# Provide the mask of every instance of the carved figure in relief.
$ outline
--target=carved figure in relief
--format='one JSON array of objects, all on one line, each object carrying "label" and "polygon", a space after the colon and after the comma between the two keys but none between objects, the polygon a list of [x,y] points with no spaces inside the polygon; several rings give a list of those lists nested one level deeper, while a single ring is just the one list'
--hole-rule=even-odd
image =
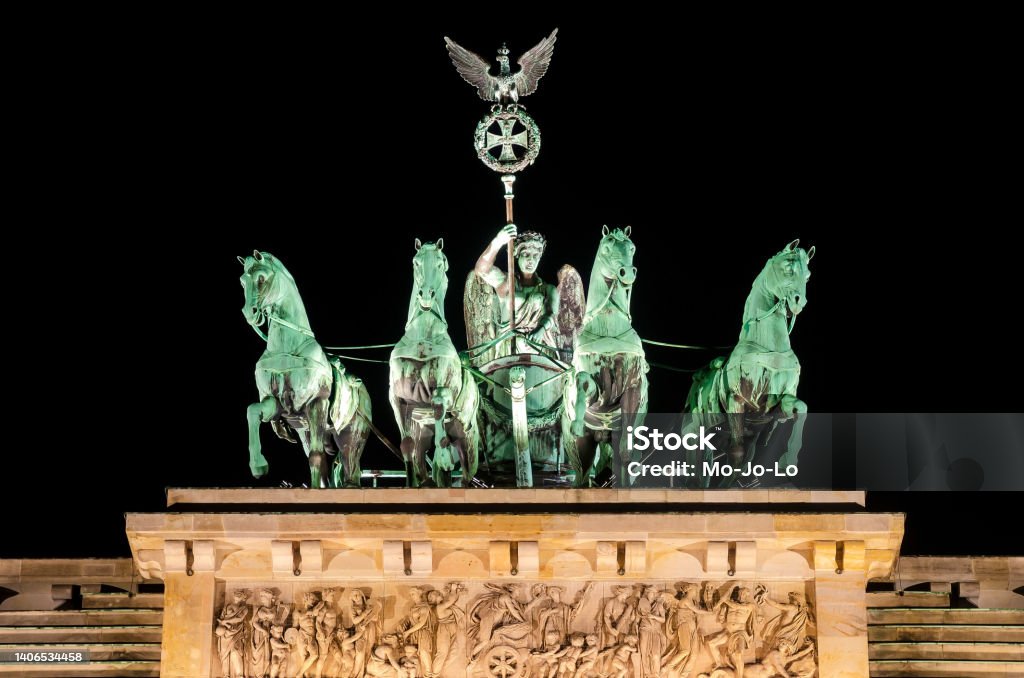
[{"label": "carved figure in relief", "polygon": [[557,656],[559,657],[557,677],[562,678],[569,676],[574,676],[577,668],[577,663],[584,651],[585,635],[581,633],[574,633],[570,638],[570,645],[562,650]]},{"label": "carved figure in relief", "polygon": [[802,649],[806,636],[807,625],[810,620],[810,612],[803,594],[796,592],[790,592],[788,596],[789,603],[779,603],[765,596],[763,600],[764,604],[775,608],[781,611],[780,615],[766,624],[762,634],[767,647],[774,648],[782,641],[787,641],[794,650]]},{"label": "carved figure in relief", "polygon": [[218,654],[221,660],[222,674],[225,678],[242,678],[244,674],[244,655],[246,640],[246,627],[245,622],[249,613],[249,609],[246,603],[250,594],[248,590],[238,589],[232,592],[231,602],[225,605],[218,618],[216,630]]},{"label": "carved figure in relief", "polygon": [[421,667],[421,659],[419,655],[420,649],[414,645],[405,645],[403,649],[403,654],[399,661],[400,671],[399,678],[422,678]]},{"label": "carved figure in relief", "polygon": [[598,635],[592,633],[585,636],[586,647],[580,655],[578,661],[577,669],[573,678],[585,678],[593,671],[598,659],[600,648],[600,639]]},{"label": "carved figure in relief", "polygon": [[318,662],[318,647],[316,635],[316,625],[317,619],[324,607],[317,591],[309,591],[303,594],[303,606],[293,612],[293,625],[298,628],[298,651],[300,658],[299,678],[307,678],[308,671]]},{"label": "carved figure in relief", "polygon": [[600,622],[601,626],[601,645],[602,649],[608,648],[618,644],[619,637],[629,631],[633,617],[633,611],[627,599],[632,589],[627,586],[617,586],[613,588],[614,596],[605,603],[602,609]]},{"label": "carved figure in relief", "polygon": [[530,648],[537,649],[544,647],[544,626],[541,615],[552,605],[552,600],[549,594],[547,585],[538,582],[530,588],[531,598],[524,611],[531,625]]},{"label": "carved figure in relief", "polygon": [[680,592],[680,598],[665,600],[670,604],[666,628],[670,641],[668,649],[663,658],[663,666],[669,670],[678,670],[685,676],[691,671],[699,654],[701,639],[698,629],[698,616],[714,613],[701,607],[698,597],[700,587],[695,583],[679,583],[675,586]]},{"label": "carved figure in relief", "polygon": [[362,670],[349,674],[356,677],[364,675],[371,678],[396,678],[402,675],[403,670],[399,663],[399,656],[398,647],[400,643],[400,634],[386,634],[380,637],[380,644],[374,647],[365,666],[365,675]]},{"label": "carved figure in relief", "polygon": [[540,626],[546,631],[556,631],[559,635],[559,643],[564,644],[571,630],[572,623],[585,602],[586,598],[592,587],[592,583],[588,582],[585,586],[576,596],[571,605],[561,601],[561,596],[564,591],[564,587],[556,586],[547,586],[547,593],[551,601],[550,605],[539,615]]},{"label": "carved figure in relief", "polygon": [[629,634],[623,637],[622,642],[614,647],[611,654],[611,669],[609,675],[613,678],[626,678],[630,672],[632,667],[632,663],[631,654],[638,652],[638,636]]},{"label": "carved figure in relief", "polygon": [[338,626],[337,611],[335,607],[335,599],[340,590],[336,588],[326,588],[321,593],[322,603],[316,616],[315,623],[318,657],[316,665],[316,678],[322,678],[325,667],[329,659],[338,653],[336,645],[337,641],[336,632]]},{"label": "carved figure in relief", "polygon": [[465,613],[456,604],[460,595],[466,589],[461,583],[451,582],[446,585],[444,593],[436,590],[430,591],[427,595],[427,602],[432,605],[436,621],[436,627],[434,645],[434,657],[431,665],[425,668],[426,678],[439,678],[444,675],[445,666],[452,650],[458,643],[460,629],[465,628]]},{"label": "carved figure in relief", "polygon": [[256,593],[257,607],[251,618],[251,633],[249,647],[249,674],[257,676],[267,676],[270,668],[272,649],[270,643],[272,628],[275,624],[283,626],[287,619],[289,611],[288,606],[278,604],[274,590],[263,588]]},{"label": "carved figure in relief", "polygon": [[408,617],[399,624],[399,631],[406,646],[412,645],[418,648],[419,661],[418,666],[430,668],[432,665],[437,627],[436,616],[430,603],[424,599],[425,590],[414,586],[409,589],[408,594],[413,605]]},{"label": "carved figure in relief", "polygon": [[[279,624],[273,624],[271,628],[269,643],[271,656],[270,661],[270,678],[285,678],[288,662],[292,649],[292,645],[284,636],[284,627]],[[289,629],[291,631],[290,638],[297,639],[297,632],[293,629]]]},{"label": "carved figure in relief", "polygon": [[[734,583],[727,589],[727,593],[719,602],[716,609],[725,628],[708,639],[708,648],[717,667],[725,666],[721,652],[724,645],[728,661],[735,671],[735,678],[743,678],[744,672],[743,654],[753,641],[753,625],[756,606],[750,589]],[[736,592],[736,600],[733,600],[733,592]]]},{"label": "carved figure in relief", "polygon": [[771,650],[761,662],[744,665],[742,672],[726,667],[717,668],[709,674],[701,674],[700,678],[806,678],[813,676],[816,670],[812,661],[808,673],[806,668],[798,668],[797,672],[793,672],[793,666],[787,668],[787,664],[791,664],[812,652],[813,647],[809,646],[795,654],[792,653],[793,647],[789,641],[783,640],[776,649]]},{"label": "carved figure in relief", "polygon": [[352,589],[349,595],[349,618],[355,633],[362,635],[355,641],[354,650],[354,665],[352,671],[352,675],[357,677],[362,675],[366,666],[370,653],[375,652],[382,629],[382,606],[380,602],[374,599],[368,599],[361,589]]},{"label": "carved figure in relief", "polygon": [[332,645],[331,653],[325,666],[334,668],[334,675],[344,678],[350,676],[355,664],[355,644],[362,638],[363,630],[350,633],[346,628],[338,628],[335,633],[335,639]]},{"label": "carved figure in relief", "polygon": [[473,604],[469,612],[469,636],[477,641],[470,653],[470,659],[475,660],[482,650],[486,647],[500,643],[515,647],[526,644],[531,630],[530,624],[526,619],[522,603],[516,597],[521,585],[515,584],[484,584],[488,591],[481,595]]},{"label": "carved figure in relief", "polygon": [[538,678],[554,678],[558,670],[559,662],[556,656],[561,651],[560,639],[557,631],[551,631],[545,635],[543,645],[539,648],[532,651],[529,663],[529,675]]},{"label": "carved figure in relief", "polygon": [[643,678],[659,678],[661,674],[662,655],[666,644],[665,630],[666,614],[666,606],[657,588],[646,584],[636,607],[638,636],[638,648]]}]

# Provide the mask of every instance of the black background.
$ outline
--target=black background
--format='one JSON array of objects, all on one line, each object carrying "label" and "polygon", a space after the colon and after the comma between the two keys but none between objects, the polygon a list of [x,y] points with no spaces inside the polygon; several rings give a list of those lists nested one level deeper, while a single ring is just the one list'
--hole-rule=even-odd
[{"label": "black background", "polygon": [[[516,222],[550,238],[539,273],[550,280],[563,262],[575,265],[587,280],[602,225],[632,226],[639,272],[633,299],[635,325],[645,338],[699,345],[733,343],[749,286],[767,259],[794,238],[817,248],[806,308],[790,338],[803,366],[799,395],[817,412],[1010,411],[1021,374],[1006,319],[1018,314],[1019,268],[1002,235],[1020,222],[1001,206],[1015,191],[1001,165],[1010,125],[997,65],[999,44],[966,44],[958,34],[870,29],[840,35],[830,30],[734,31],[731,23],[679,25],[662,17],[606,17],[603,25],[541,17],[499,28],[496,15],[472,25],[433,20],[340,25],[318,21],[188,25],[168,32],[144,23],[129,33],[88,40],[76,54],[49,66],[37,98],[26,96],[15,194],[18,241],[7,261],[29,262],[7,299],[8,397],[21,405],[7,413],[1,556],[125,556],[123,512],[161,510],[165,486],[276,486],[308,478],[302,454],[262,430],[272,473],[259,482],[248,476],[244,408],[257,396],[252,371],[263,344],[244,323],[237,257],[258,248],[278,255],[295,276],[316,335],[324,345],[391,342],[402,334],[411,282],[412,240],[445,238],[451,283],[446,307],[456,345],[464,346],[460,291],[464,276],[503,220],[502,185],[474,156],[471,132],[488,107],[454,71],[443,48],[443,34],[488,58],[506,40],[515,58],[558,25],[556,56],[537,93],[523,101],[543,131],[541,157],[516,182]],[[1022,548],[977,526],[1020,505],[1020,493],[870,494],[869,509],[909,512],[903,553],[1012,555]],[[378,424],[393,437],[385,366],[348,363],[368,383]],[[651,410],[677,411],[689,386],[686,374],[653,371]],[[714,355],[652,348],[649,358],[687,368],[699,367]],[[395,467],[389,452],[372,439],[363,457],[363,468]]]}]

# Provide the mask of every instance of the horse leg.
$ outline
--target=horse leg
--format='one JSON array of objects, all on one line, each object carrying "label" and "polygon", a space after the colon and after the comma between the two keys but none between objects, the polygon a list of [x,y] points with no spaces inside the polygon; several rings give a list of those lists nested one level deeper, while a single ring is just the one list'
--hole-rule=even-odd
[{"label": "horse leg", "polygon": [[623,443],[624,433],[631,426],[642,425],[646,411],[646,406],[640,388],[631,387],[624,390],[621,399],[621,425],[619,429],[613,432],[613,448],[620,463],[621,468],[616,470],[616,474],[622,484],[634,484],[637,479],[626,473],[627,465],[632,461],[639,461],[642,455],[638,450],[629,451]]},{"label": "horse leg", "polygon": [[442,441],[446,446],[454,445],[459,457],[462,473],[462,487],[468,487],[476,474],[478,462],[476,446],[474,442],[470,437],[462,423],[458,418],[454,418],[448,430],[447,437]]},{"label": "horse leg", "polygon": [[338,449],[338,456],[335,460],[332,472],[333,487],[339,487],[360,488],[361,474],[360,460],[363,449],[368,438],[369,429],[365,425],[359,426],[360,421],[354,421],[350,426],[335,437],[335,444]]},{"label": "horse leg", "polygon": [[593,431],[587,430],[584,435],[574,439],[574,444],[570,446],[570,454],[568,455],[576,473],[574,487],[581,488],[591,487],[590,471],[593,466],[598,451],[599,443],[596,439]]},{"label": "horse leg", "polygon": [[412,488],[420,487],[423,482],[429,478],[429,473],[426,463],[426,452],[430,447],[432,429],[413,420],[412,415],[413,405],[407,405],[403,414],[403,420],[408,422],[400,447],[405,464],[406,476],[406,486]]},{"label": "horse leg", "polygon": [[573,404],[574,412],[574,420],[571,426],[571,432],[574,437],[579,438],[584,436],[586,431],[585,418],[587,404],[591,392],[597,389],[597,383],[588,372],[578,372],[575,377],[576,385],[576,397]]},{"label": "horse leg", "polygon": [[360,487],[361,481],[360,459],[370,432],[371,411],[369,397],[364,385],[359,387],[359,405],[348,426],[335,436],[335,444],[338,450],[338,454],[333,471],[333,486],[338,487]]},{"label": "horse leg", "polygon": [[328,403],[326,399],[321,399],[313,402],[307,410],[309,442],[310,440],[308,461],[310,470],[310,488],[317,489],[324,487],[329,476],[328,459],[326,452],[327,421],[328,417],[327,411]]},{"label": "horse leg", "polygon": [[249,405],[247,409],[247,417],[249,432],[249,464],[251,472],[254,478],[260,478],[267,473],[269,466],[267,461],[261,451],[261,446],[259,434],[259,428],[262,423],[271,421],[278,414],[279,408],[276,399],[272,396],[267,396],[259,402]]},{"label": "horse leg", "polygon": [[593,432],[587,429],[585,420],[588,402],[599,386],[589,372],[579,371],[575,375],[575,399],[571,401],[573,419],[568,427],[563,426],[564,447],[568,459],[575,472],[574,488],[590,487],[590,470],[593,466],[599,443],[595,438]]},{"label": "horse leg", "polygon": [[454,460],[451,455],[450,440],[445,427],[445,421],[452,403],[452,398],[450,388],[438,387],[435,391],[432,399],[435,419],[433,441],[433,481],[439,487],[447,487],[451,485],[451,472],[454,468]]},{"label": "horse leg", "polygon": [[744,427],[745,429],[745,403],[741,397],[734,395],[727,402],[727,407],[731,441],[731,447],[728,453],[729,462],[735,468],[741,468],[746,456]]},{"label": "horse leg", "polygon": [[784,395],[780,405],[782,412],[786,415],[793,414],[794,422],[791,435],[788,442],[786,451],[779,460],[781,465],[798,465],[798,456],[802,446],[802,436],[808,410],[806,403],[791,395]]}]

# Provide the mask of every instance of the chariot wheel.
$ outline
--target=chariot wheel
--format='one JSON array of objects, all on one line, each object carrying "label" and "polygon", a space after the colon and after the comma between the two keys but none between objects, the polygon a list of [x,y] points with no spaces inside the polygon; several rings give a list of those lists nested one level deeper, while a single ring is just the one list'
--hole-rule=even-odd
[{"label": "chariot wheel", "polygon": [[519,650],[508,645],[501,645],[491,648],[486,654],[484,660],[487,675],[499,678],[520,678],[524,675],[525,663]]}]

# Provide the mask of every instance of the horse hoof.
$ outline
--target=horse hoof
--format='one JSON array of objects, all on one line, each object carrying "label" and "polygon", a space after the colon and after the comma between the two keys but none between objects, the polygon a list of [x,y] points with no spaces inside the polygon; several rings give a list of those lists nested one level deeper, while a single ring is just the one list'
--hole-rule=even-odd
[{"label": "horse hoof", "polygon": [[262,464],[264,465],[250,466],[251,472],[253,477],[257,479],[261,478],[267,474],[269,468],[267,464]]}]

